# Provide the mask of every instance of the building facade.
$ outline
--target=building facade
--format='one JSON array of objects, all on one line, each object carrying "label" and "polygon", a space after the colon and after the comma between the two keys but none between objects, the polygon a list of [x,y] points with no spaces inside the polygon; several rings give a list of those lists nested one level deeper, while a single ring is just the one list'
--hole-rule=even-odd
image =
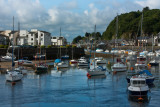
[{"label": "building facade", "polygon": [[57,37],[56,36],[52,36],[51,39],[51,44],[54,46],[60,46],[67,45],[67,41],[65,37],[61,36]]}]

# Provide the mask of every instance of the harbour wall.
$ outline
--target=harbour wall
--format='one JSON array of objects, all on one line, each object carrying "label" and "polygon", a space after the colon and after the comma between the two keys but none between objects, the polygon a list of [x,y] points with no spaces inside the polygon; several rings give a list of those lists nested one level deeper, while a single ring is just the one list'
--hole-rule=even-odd
[{"label": "harbour wall", "polygon": [[[60,53],[61,51],[61,56],[66,55],[66,54],[69,55],[69,58],[72,59],[72,48],[60,48],[62,49],[58,48],[41,48],[41,52],[42,54],[46,54],[46,59],[49,60],[53,59],[60,58]],[[14,54],[16,57],[17,59],[18,57],[18,52],[19,54],[19,58],[26,57],[27,57],[31,60],[33,60],[33,57],[35,54],[40,52],[40,49],[38,48],[15,48],[14,50]],[[73,48],[73,58],[77,59],[78,58],[85,55],[84,48]],[[7,52],[7,49],[0,48],[0,56],[5,56]],[[10,48],[9,51],[9,53],[12,53],[12,48]]]}]

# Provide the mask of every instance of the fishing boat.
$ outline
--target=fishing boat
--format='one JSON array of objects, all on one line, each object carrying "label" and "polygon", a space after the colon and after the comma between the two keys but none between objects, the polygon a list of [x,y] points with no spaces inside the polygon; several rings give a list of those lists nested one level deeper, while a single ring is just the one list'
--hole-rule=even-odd
[{"label": "fishing boat", "polygon": [[[91,67],[88,71],[87,75],[88,77],[101,75],[105,75],[105,69],[102,68],[104,67],[99,67],[97,66],[96,68],[95,63],[95,50],[94,53],[94,65],[92,69]],[[95,27],[95,33],[93,34],[96,34],[96,24]]]},{"label": "fishing boat", "polygon": [[130,86],[128,87],[129,95],[132,96],[141,96],[139,97],[143,96],[147,96],[149,89],[148,85],[146,83],[146,79],[144,78],[133,76],[130,80]]},{"label": "fishing boat", "polygon": [[[20,81],[23,78],[23,74],[20,72],[14,69],[15,63],[14,63],[14,56],[13,56],[14,50],[12,46],[12,69],[10,71],[7,71],[7,74],[5,76],[6,77],[6,81],[10,81],[10,82],[16,82],[16,81]],[[14,31],[14,17],[13,17],[13,31]],[[14,41],[13,41],[13,44],[12,45],[14,46]],[[13,38],[14,38],[14,33],[13,33]],[[14,40],[14,39],[13,39]]]}]

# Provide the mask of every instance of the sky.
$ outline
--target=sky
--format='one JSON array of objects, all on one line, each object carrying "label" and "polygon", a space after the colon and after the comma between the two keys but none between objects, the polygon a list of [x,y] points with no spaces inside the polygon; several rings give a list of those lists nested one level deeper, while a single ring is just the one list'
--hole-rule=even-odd
[{"label": "sky", "polygon": [[15,28],[13,29],[17,30],[18,28],[18,22],[20,22],[20,29],[22,30],[26,30],[30,31],[32,29],[36,29],[45,31],[50,32],[52,36],[59,36],[60,34],[60,26],[61,28],[61,32],[62,36],[66,37],[67,41],[71,42],[75,37],[79,35],[84,36],[86,32],[90,33],[94,32],[94,25],[96,24],[97,28],[96,29],[97,32],[103,33],[106,29],[108,25],[114,18],[117,14],[128,13],[128,12],[141,10],[145,7],[147,6],[151,9],[159,9],[160,7],[160,0],[0,0],[0,30],[12,30],[12,19],[14,15],[15,21]]}]

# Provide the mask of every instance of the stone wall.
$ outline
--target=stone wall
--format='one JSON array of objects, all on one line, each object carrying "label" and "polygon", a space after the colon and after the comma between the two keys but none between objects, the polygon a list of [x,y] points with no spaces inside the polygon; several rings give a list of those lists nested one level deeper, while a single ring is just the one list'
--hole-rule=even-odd
[{"label": "stone wall", "polygon": [[[19,52],[19,58],[26,57],[27,57],[31,60],[32,60],[34,55],[37,53],[39,53],[40,49],[38,48],[16,48],[15,47],[14,54],[16,57],[17,59],[18,57],[18,50]],[[46,57],[47,55],[46,59],[50,59],[48,60],[59,58],[60,56],[60,49],[58,48],[45,48],[41,49],[41,52],[45,54],[46,51]],[[78,58],[85,55],[84,48],[73,48],[73,57],[77,59]],[[72,48],[66,48],[68,49],[64,48],[61,48],[61,56],[65,55],[65,54],[69,55],[70,59],[72,58]],[[0,49],[0,56],[2,56],[6,55],[7,49]],[[9,49],[10,54],[12,51],[12,49]]]}]

